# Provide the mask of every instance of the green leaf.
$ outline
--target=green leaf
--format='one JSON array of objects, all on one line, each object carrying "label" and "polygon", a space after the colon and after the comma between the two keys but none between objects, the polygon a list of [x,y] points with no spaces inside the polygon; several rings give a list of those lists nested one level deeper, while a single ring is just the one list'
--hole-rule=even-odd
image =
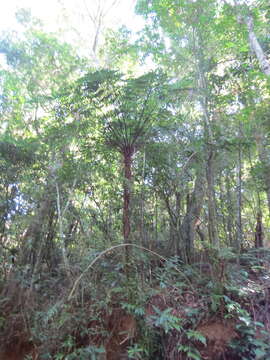
[{"label": "green leaf", "polygon": [[200,332],[192,330],[188,330],[187,333],[186,332],[188,338],[191,339],[197,340],[204,344],[206,347],[206,340],[205,336],[200,333]]},{"label": "green leaf", "polygon": [[266,351],[259,348],[255,349],[255,351],[256,359],[258,360],[262,358],[267,354]]}]

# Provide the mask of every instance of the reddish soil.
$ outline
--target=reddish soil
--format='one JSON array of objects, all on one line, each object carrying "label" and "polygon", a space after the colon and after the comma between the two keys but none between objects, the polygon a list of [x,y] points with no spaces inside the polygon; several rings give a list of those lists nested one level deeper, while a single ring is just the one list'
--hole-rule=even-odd
[{"label": "reddish soil", "polygon": [[207,342],[207,347],[201,349],[201,354],[204,360],[208,360],[206,359],[212,360],[218,358],[224,354],[230,341],[238,336],[235,330],[235,323],[232,321],[224,322],[217,320],[211,323],[207,323],[198,327],[197,330],[199,332],[206,338]]},{"label": "reddish soil", "polygon": [[38,355],[37,353],[31,344],[24,344],[24,347],[23,344],[20,348],[16,346],[12,349],[8,350],[3,353],[0,353],[0,359],[3,360],[24,360],[27,355],[31,355],[33,360],[38,360]]}]

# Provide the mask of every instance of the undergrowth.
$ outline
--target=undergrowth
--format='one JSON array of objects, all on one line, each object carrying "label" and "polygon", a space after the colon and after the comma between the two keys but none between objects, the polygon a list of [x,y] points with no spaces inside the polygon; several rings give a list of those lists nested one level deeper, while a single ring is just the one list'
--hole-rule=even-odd
[{"label": "undergrowth", "polygon": [[42,285],[30,290],[27,281],[21,282],[22,272],[17,271],[13,277],[13,287],[9,284],[2,292],[0,307],[1,346],[4,360],[8,359],[11,350],[24,355],[25,359],[48,359],[63,360],[83,359],[117,360],[122,359],[155,360],[161,359],[170,360],[205,359],[250,360],[255,359],[268,360],[270,355],[269,338],[270,321],[269,316],[269,301],[270,275],[269,270],[270,256],[269,252],[248,251],[237,259],[230,251],[220,253],[214,249],[206,263],[201,262],[186,266],[176,257],[166,260],[141,257],[139,252],[134,252],[131,265],[132,275],[128,280],[118,256],[110,253],[83,275],[70,300],[69,297],[72,287],[78,276],[78,272],[74,271],[72,282],[57,282],[50,273],[42,272]]}]

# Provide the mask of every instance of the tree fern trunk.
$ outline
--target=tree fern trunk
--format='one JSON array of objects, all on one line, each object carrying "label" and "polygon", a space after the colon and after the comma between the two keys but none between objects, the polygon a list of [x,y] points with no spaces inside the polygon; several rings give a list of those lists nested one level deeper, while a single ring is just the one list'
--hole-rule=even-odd
[{"label": "tree fern trunk", "polygon": [[[125,244],[129,243],[130,239],[131,224],[130,223],[130,204],[131,198],[132,166],[132,157],[134,153],[134,147],[130,146],[126,146],[123,152],[124,160],[124,183],[123,206],[123,238]],[[129,277],[130,254],[131,250],[127,245],[125,252],[126,257],[125,258],[125,264],[127,277]]]}]

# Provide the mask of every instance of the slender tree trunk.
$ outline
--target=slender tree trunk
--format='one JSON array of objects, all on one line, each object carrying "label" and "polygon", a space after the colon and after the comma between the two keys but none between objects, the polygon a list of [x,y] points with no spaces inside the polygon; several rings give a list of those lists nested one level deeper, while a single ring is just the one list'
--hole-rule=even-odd
[{"label": "slender tree trunk", "polygon": [[181,196],[180,192],[177,191],[175,194],[175,213],[176,231],[176,236],[174,237],[175,245],[175,252],[180,258],[181,254],[179,237],[180,231],[180,214]]},{"label": "slender tree trunk", "polygon": [[[145,151],[143,151],[142,173],[141,178],[142,180],[140,198],[140,217],[139,224],[140,244],[143,248],[144,247],[146,246],[145,225],[144,221],[145,203],[145,162],[146,160]],[[145,278],[145,265],[143,260],[141,260],[140,263],[140,273],[142,285],[144,288]],[[146,245],[149,246],[149,244]]]},{"label": "slender tree trunk", "polygon": [[170,201],[170,195],[166,194],[166,191],[161,191],[162,196],[165,202],[169,217],[169,242],[167,250],[170,254],[173,251],[174,254],[176,254],[184,260],[185,260],[185,255],[181,252],[183,251],[182,247],[183,247],[180,229],[180,194],[181,193],[177,192],[174,194],[175,198],[174,197],[175,202]]},{"label": "slender tree trunk", "polygon": [[218,192],[219,196],[220,208],[220,215],[223,229],[226,242],[225,240],[225,242],[227,246],[231,246],[228,244],[230,244],[227,231],[227,216],[228,218],[226,211],[226,193],[224,179],[223,177],[219,176],[218,183],[219,190]]},{"label": "slender tree trunk", "polygon": [[259,248],[263,247],[263,239],[264,235],[263,233],[262,218],[262,214],[260,210],[259,210],[257,214],[257,219],[255,231],[255,248]]},{"label": "slender tree trunk", "polygon": [[236,249],[239,254],[240,251],[243,243],[243,239],[242,218],[242,153],[241,144],[239,144],[238,153],[238,163],[236,168],[237,182],[237,234]]},{"label": "slender tree trunk", "polygon": [[155,218],[154,230],[156,246],[158,247],[158,242],[159,244],[158,237],[158,200],[157,195],[156,193],[155,200],[155,210],[154,208]]},{"label": "slender tree trunk", "polygon": [[270,150],[268,147],[263,134],[259,133],[257,133],[255,138],[257,146],[260,161],[263,166],[263,174],[265,186],[265,191],[266,191],[268,207],[269,215],[270,217]]},{"label": "slender tree trunk", "polygon": [[58,225],[59,223],[59,234],[61,245],[62,257],[66,274],[69,281],[71,281],[71,275],[69,263],[67,255],[67,253],[64,235],[63,222],[63,215],[61,207],[60,198],[60,193],[58,184],[56,183],[57,203]]},{"label": "slender tree trunk", "polygon": [[131,187],[132,173],[131,169],[132,159],[132,153],[128,151],[126,151],[124,155],[124,177],[125,175],[124,183],[124,195],[123,216],[123,229],[124,243],[128,243],[130,232],[131,227],[130,222],[130,211],[131,191]]},{"label": "slender tree trunk", "polygon": [[56,250],[56,245],[53,241],[57,233],[57,221],[58,221],[56,212],[55,211],[55,207],[51,207],[47,228],[46,239],[46,244],[44,245],[45,255],[45,260],[47,264],[50,271],[52,271],[56,269],[58,264],[59,264],[59,256],[57,251]]},{"label": "slender tree trunk", "polygon": [[[125,244],[129,243],[130,239],[131,224],[130,221],[130,208],[131,196],[132,174],[132,157],[134,154],[134,147],[130,146],[126,146],[123,152],[124,160],[124,183],[123,206],[123,236]],[[131,248],[127,246],[125,250],[126,257],[125,261],[127,278],[129,276],[129,267],[131,251]]]},{"label": "slender tree trunk", "polygon": [[207,63],[206,58],[203,53],[203,42],[200,34],[198,34],[199,44],[200,44],[197,55],[198,59],[198,65],[199,85],[201,93],[200,98],[200,102],[203,114],[204,131],[204,135],[206,147],[206,171],[207,189],[208,211],[208,229],[209,239],[210,243],[214,246],[219,246],[219,242],[217,234],[216,223],[216,206],[214,184],[215,186],[214,175],[214,165],[215,155],[213,145],[212,120],[209,111],[209,86],[206,75],[205,63]]},{"label": "slender tree trunk", "polygon": [[214,167],[213,169],[214,161],[214,154],[210,145],[206,167],[207,190],[208,204],[208,232],[210,244],[214,245],[215,246],[219,246],[216,227],[216,205],[215,196],[214,183],[215,185],[214,176]]},{"label": "slender tree trunk", "polygon": [[226,195],[227,209],[229,216],[227,216],[227,229],[229,244],[229,246],[233,247],[234,246],[233,235],[233,221],[234,215],[233,217],[234,212],[234,208],[232,200],[231,188],[230,177],[227,171],[226,176]]},{"label": "slender tree trunk", "polygon": [[144,203],[144,199],[145,193],[144,195],[145,188],[144,184],[145,170],[145,150],[143,153],[143,160],[142,179],[142,185],[141,189],[140,213],[141,211],[140,218],[140,242],[141,246],[145,246],[146,245],[145,238],[145,234],[144,215],[145,207]]}]

